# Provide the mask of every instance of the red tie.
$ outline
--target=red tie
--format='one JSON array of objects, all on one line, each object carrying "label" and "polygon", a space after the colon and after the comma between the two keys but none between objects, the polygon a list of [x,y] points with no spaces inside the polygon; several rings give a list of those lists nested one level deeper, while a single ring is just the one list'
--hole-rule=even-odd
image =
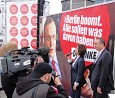
[{"label": "red tie", "polygon": [[54,71],[57,71],[56,64],[56,63],[53,59],[52,62],[52,66]]}]

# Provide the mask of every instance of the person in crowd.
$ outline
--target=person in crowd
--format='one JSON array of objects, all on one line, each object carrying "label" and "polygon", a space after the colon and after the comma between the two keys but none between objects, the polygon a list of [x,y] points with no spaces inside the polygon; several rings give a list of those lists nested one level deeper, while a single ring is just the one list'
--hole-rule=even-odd
[{"label": "person in crowd", "polygon": [[[24,71],[22,71],[18,72],[11,76],[5,75],[2,73],[1,74],[1,82],[3,90],[4,90],[7,97],[8,98],[12,98],[12,95],[14,91],[16,84],[17,80],[18,82],[18,77],[21,77],[26,75],[25,69]],[[9,51],[13,50],[18,49],[17,45],[13,42],[9,42],[5,44],[3,44],[0,48],[0,56],[2,57],[6,56]]]},{"label": "person in crowd", "polygon": [[113,73],[113,70],[112,57],[109,51],[105,49],[105,42],[103,38],[96,38],[94,41],[94,46],[95,48],[99,53],[96,60],[95,60],[93,65],[92,68],[91,81],[91,85],[93,92],[93,98],[108,98],[108,93],[112,90],[114,89]]},{"label": "person in crowd", "polygon": [[[93,91],[91,87],[90,76],[91,76],[90,72],[91,74],[91,70],[92,64],[86,67],[85,65],[85,68],[84,77],[86,82],[81,88],[81,97],[86,98],[93,98]],[[74,52],[66,54],[65,57],[66,57],[69,64],[72,65],[73,61],[71,58],[71,54],[75,55],[75,50]]]},{"label": "person in crowd", "polygon": [[113,1],[111,0],[95,0],[95,4],[104,3],[104,2]]},{"label": "person in crowd", "polygon": [[72,62],[71,71],[71,79],[72,93],[72,98],[80,98],[81,94],[81,88],[86,82],[84,77],[85,67],[84,55],[86,51],[85,45],[81,44],[77,44],[79,45],[75,48],[76,56],[76,57],[73,63]]},{"label": "person in crowd", "polygon": [[[51,66],[47,63],[41,62],[42,63],[37,63],[32,73],[31,73],[27,76],[23,78],[19,79],[19,81],[16,85],[16,88],[13,94],[12,98],[69,98],[68,95],[63,87],[58,74],[57,73],[56,71],[55,75],[52,75],[52,70]],[[53,86],[49,86],[49,84],[51,80],[52,77],[57,88],[57,91]]]},{"label": "person in crowd", "polygon": [[[71,81],[70,77],[70,73],[68,72],[70,69],[70,67],[62,51],[58,50],[60,51],[56,51],[56,36],[57,36],[56,32],[57,32],[56,28],[56,24],[53,18],[49,16],[48,18],[47,16],[44,26],[44,35],[43,33],[44,37],[44,46],[48,47],[50,50],[49,55],[48,53],[49,57],[49,62],[50,66],[54,69],[53,70],[57,71],[57,73],[58,73],[62,83],[67,91],[68,91],[69,94],[70,90],[70,79]],[[68,81],[67,83],[67,78],[65,77],[68,77]]]}]

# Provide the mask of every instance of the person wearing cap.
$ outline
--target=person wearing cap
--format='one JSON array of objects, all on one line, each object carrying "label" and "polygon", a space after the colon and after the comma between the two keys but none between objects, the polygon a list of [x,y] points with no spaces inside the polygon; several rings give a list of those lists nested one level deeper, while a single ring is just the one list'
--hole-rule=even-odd
[{"label": "person wearing cap", "polygon": [[[51,66],[47,63],[43,62],[39,63],[37,63],[32,73],[31,73],[27,76],[23,78],[20,78],[17,84],[16,83],[16,87],[13,94],[12,98],[69,98],[68,95],[63,87],[61,82],[60,81],[58,74],[56,72],[56,74],[55,78],[52,74],[52,70]],[[57,90],[55,90],[56,88],[53,88],[55,87],[49,85],[50,81],[51,81],[51,77],[52,77],[56,86],[57,86]]]}]

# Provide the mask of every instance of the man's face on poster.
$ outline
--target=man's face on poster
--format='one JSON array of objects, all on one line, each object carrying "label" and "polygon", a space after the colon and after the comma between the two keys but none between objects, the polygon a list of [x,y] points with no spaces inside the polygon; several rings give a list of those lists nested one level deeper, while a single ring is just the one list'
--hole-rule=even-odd
[{"label": "man's face on poster", "polygon": [[44,44],[45,46],[50,48],[49,56],[52,57],[53,57],[56,51],[56,26],[54,22],[52,21],[51,23],[47,24],[45,28],[44,29]]}]

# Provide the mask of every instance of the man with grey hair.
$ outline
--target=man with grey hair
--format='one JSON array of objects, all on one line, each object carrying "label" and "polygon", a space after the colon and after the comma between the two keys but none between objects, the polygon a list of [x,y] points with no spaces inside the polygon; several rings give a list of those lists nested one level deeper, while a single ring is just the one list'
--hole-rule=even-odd
[{"label": "man with grey hair", "polygon": [[99,52],[99,56],[98,57],[94,63],[92,67],[91,83],[91,87],[92,87],[94,93],[93,94],[93,98],[108,98],[108,93],[112,90],[114,89],[113,73],[113,70],[112,57],[110,53],[110,52],[105,49],[105,42],[103,38],[98,38],[94,40],[94,45],[95,49]]}]

